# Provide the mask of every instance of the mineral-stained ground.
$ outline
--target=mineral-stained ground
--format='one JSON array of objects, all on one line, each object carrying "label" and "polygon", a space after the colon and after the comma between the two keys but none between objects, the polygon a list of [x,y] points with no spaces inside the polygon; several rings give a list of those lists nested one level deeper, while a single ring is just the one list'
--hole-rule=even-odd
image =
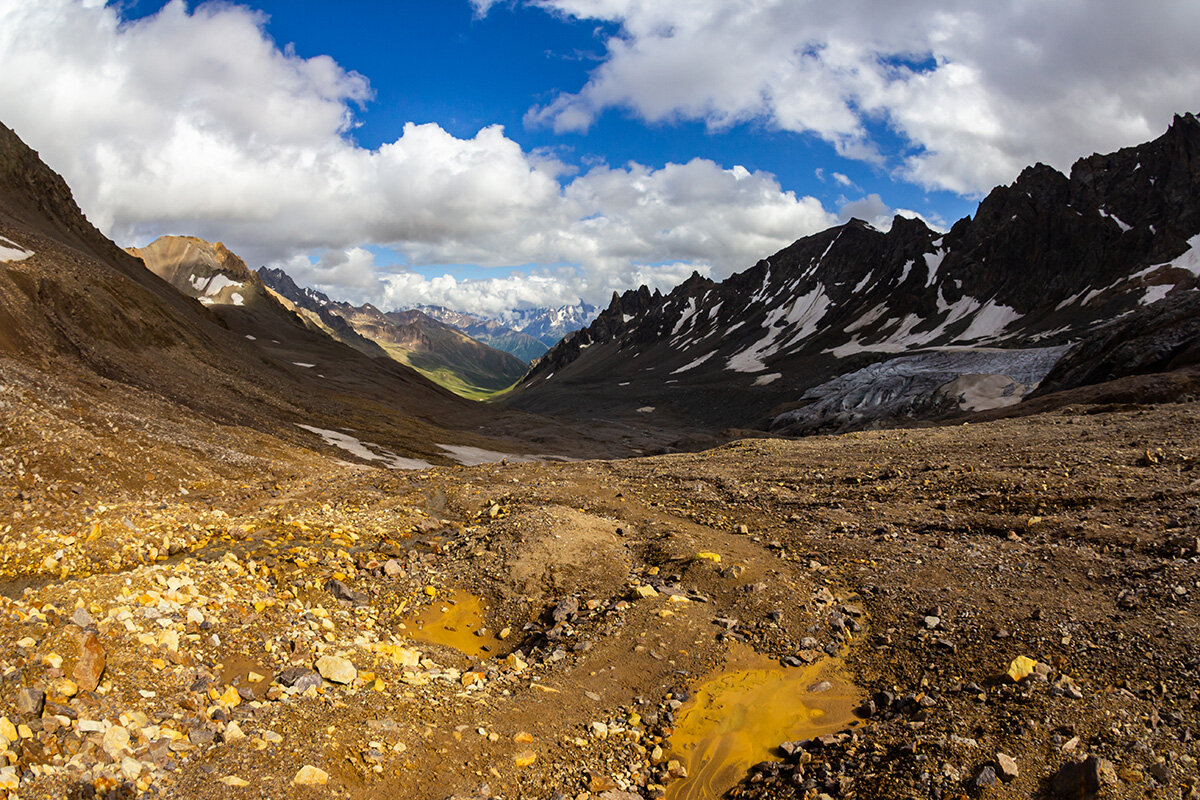
[{"label": "mineral-stained ground", "polygon": [[[748,798],[1140,797],[1199,798],[1200,718],[1200,404],[1071,406],[1020,419],[786,440],[744,440],[706,452],[624,460],[498,464],[405,472],[346,462],[342,451],[314,452],[263,433],[151,412],[124,399],[110,405],[9,373],[0,408],[0,617],[0,785],[21,798],[93,797],[598,798],[734,796]],[[763,731],[723,744],[705,764],[680,746],[697,706],[720,680],[749,665],[779,684],[723,700],[753,726],[792,702],[810,710],[808,734]],[[722,773],[720,760],[740,756],[745,764]]]}]

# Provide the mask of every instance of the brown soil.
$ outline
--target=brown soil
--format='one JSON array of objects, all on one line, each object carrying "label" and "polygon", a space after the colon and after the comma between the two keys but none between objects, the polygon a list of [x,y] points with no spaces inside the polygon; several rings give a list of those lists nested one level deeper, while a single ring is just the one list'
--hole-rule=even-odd
[{"label": "brown soil", "polygon": [[[867,705],[858,724],[745,775],[738,797],[1028,797],[1049,794],[1062,766],[1091,754],[1113,763],[1104,796],[1195,796],[1199,732],[1200,448],[1195,435],[1200,403],[1124,408],[1072,406],[1025,419],[790,441],[740,441],[709,452],[629,460],[446,467],[403,473],[360,464],[256,430],[205,421],[112,386],[71,387],[9,362],[0,403],[0,675],[0,714],[22,728],[4,755],[22,798],[91,796],[387,798],[657,796],[674,780],[670,733],[705,677],[723,672],[735,646],[797,666],[837,656]],[[475,655],[411,638],[416,616],[457,591],[481,598],[488,650]],[[96,634],[107,658],[96,692],[70,687],[85,627]],[[349,684],[318,680],[305,692],[284,687],[326,655],[345,658],[358,672]],[[1041,662],[1041,673],[1014,685],[1003,675],[1018,655]],[[49,701],[41,715],[17,711],[21,688],[43,689]],[[987,780],[1001,753],[1014,758],[1020,773],[1009,782]],[[292,781],[305,764],[329,774],[324,787],[294,787]]]}]

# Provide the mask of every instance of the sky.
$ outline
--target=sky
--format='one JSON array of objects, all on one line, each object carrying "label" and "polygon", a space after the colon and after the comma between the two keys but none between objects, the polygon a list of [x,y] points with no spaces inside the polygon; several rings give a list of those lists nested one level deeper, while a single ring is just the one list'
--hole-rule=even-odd
[{"label": "sky", "polygon": [[1076,158],[1154,139],[1177,113],[1200,110],[1200,4],[1168,0],[996,0],[952,3],[912,0],[363,0],[353,3],[277,0],[195,3],[182,0],[0,0],[0,118],[66,178],[90,220],[121,245],[141,245],[164,233],[221,240],[252,265],[274,265],[338,298],[393,308],[426,302],[494,316],[508,309],[607,301],[612,292],[647,284],[665,291],[694,271],[721,280],[801,238],[856,215],[885,230],[894,215],[919,216],[940,229],[971,213],[981,196],[1038,160],[1066,171]]}]

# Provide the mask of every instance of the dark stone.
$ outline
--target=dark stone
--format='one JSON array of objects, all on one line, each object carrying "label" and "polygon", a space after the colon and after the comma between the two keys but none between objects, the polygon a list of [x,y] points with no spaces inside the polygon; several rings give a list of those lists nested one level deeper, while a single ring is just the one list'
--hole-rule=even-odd
[{"label": "dark stone", "polygon": [[310,687],[314,686],[318,687],[322,685],[322,679],[318,672],[310,668],[299,666],[292,666],[284,669],[275,676],[275,680],[282,685],[292,688],[299,692],[305,691]]},{"label": "dark stone", "polygon": [[366,593],[353,590],[340,580],[332,579],[326,584],[326,588],[339,600],[349,602],[355,605],[365,605],[369,604],[369,597]]},{"label": "dark stone", "polygon": [[1053,778],[1052,783],[1055,794],[1062,798],[1071,800],[1094,797],[1104,786],[1116,783],[1118,779],[1111,763],[1095,756],[1089,756],[1084,762],[1070,762],[1063,766]]}]

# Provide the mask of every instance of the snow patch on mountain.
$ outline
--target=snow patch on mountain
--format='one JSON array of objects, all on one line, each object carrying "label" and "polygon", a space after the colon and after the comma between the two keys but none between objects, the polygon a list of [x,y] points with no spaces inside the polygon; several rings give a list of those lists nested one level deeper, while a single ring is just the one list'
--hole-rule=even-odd
[{"label": "snow patch on mountain", "polygon": [[1193,276],[1200,277],[1200,233],[1188,240],[1189,249],[1184,253],[1169,263],[1169,266],[1190,272]]},{"label": "snow patch on mountain", "polygon": [[1023,315],[1010,307],[999,304],[989,300],[975,316],[968,328],[957,338],[966,341],[997,337],[1013,322],[1021,319]]},{"label": "snow patch on mountain", "polygon": [[33,255],[33,251],[26,249],[3,237],[0,237],[0,263],[7,263],[21,261]]},{"label": "snow patch on mountain", "polygon": [[364,460],[381,462],[392,469],[409,470],[430,468],[434,465],[422,460],[402,457],[380,446],[363,442],[356,438],[345,433],[302,424],[298,424],[298,427],[320,436],[326,444],[342,449]]},{"label": "snow patch on mountain", "polygon": [[777,306],[767,314],[762,326],[767,330],[767,335],[757,342],[728,360],[726,369],[746,373],[762,372],[766,367],[762,360],[779,352],[782,348],[775,341],[790,331],[787,327],[777,327],[781,321],[800,328],[783,347],[790,347],[815,333],[831,302],[822,285],[818,284],[812,291],[795,299],[790,305]]},{"label": "snow patch on mountain", "polygon": [[705,354],[685,365],[672,371],[670,374],[679,374],[695,368],[699,366],[711,358],[716,352],[710,352]]}]

